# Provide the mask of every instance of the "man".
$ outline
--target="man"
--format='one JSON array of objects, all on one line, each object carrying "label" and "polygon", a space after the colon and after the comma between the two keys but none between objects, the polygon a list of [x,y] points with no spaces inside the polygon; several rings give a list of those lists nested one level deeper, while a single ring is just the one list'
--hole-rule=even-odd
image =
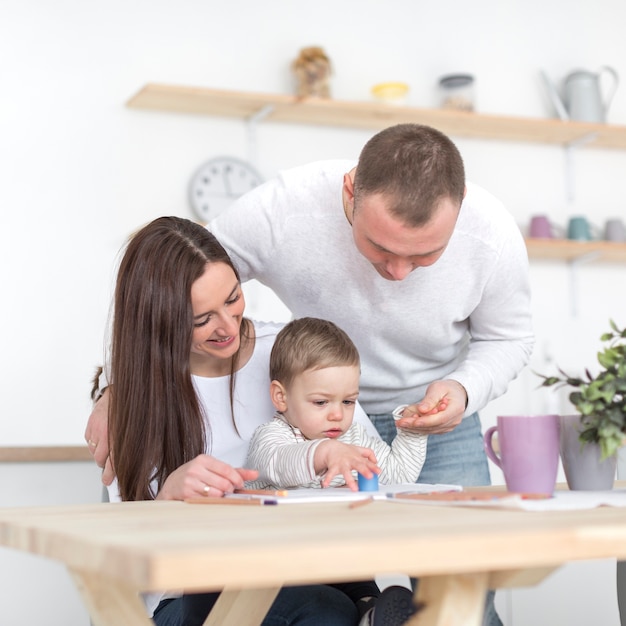
[{"label": "man", "polygon": [[[390,444],[396,432],[391,410],[399,404],[410,404],[399,424],[429,434],[426,460],[418,482],[483,485],[491,483],[477,411],[503,392],[529,360],[534,342],[531,319],[527,253],[520,230],[499,201],[482,189],[465,183],[463,160],[452,141],[434,128],[404,123],[381,131],[364,146],[356,167],[346,162],[323,162],[289,170],[244,196],[208,225],[239,267],[242,280],[256,279],[272,289],[296,317],[313,316],[331,320],[350,334],[361,355],[362,368],[360,402],[383,438]],[[492,592],[487,599],[484,623],[490,626],[502,624],[494,608]]]},{"label": "man", "polygon": [[356,167],[345,161],[320,162],[282,172],[279,176],[246,194],[208,225],[231,255],[244,281],[255,278],[272,289],[296,317],[311,316],[330,319],[350,334],[362,357],[360,402],[388,444],[396,433],[391,411],[400,404],[410,404],[400,425],[429,434],[427,458],[419,482],[482,485],[490,482],[477,411],[503,392],[529,360],[533,345],[527,253],[519,228],[500,202],[479,187],[465,184],[463,161],[455,145],[439,131],[422,125],[402,124],[382,130],[364,146]]},{"label": "man", "polygon": [[[396,432],[391,411],[400,404],[409,404],[399,425],[430,435],[420,482],[486,486],[490,480],[477,411],[502,394],[528,361],[533,347],[527,253],[519,228],[500,202],[478,186],[466,184],[462,158],[451,140],[435,129],[415,124],[402,124],[382,130],[365,144],[357,164],[345,161],[320,162],[288,170],[246,194],[208,225],[239,268],[242,281],[256,279],[273,290],[296,317],[318,317],[333,321],[350,335],[361,355],[361,389],[359,400],[383,438],[390,444]],[[93,454],[102,465],[108,452],[102,434],[91,417],[85,436],[99,445]],[[490,596],[485,615],[485,624],[500,624]]]}]

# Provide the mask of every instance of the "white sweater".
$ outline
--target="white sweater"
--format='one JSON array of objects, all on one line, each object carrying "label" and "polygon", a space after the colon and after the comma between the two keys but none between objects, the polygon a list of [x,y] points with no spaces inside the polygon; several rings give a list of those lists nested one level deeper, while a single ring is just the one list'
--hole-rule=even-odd
[{"label": "white sweater", "polygon": [[359,349],[362,365],[360,402],[369,414],[390,413],[397,406],[422,400],[427,386],[433,381],[449,378],[459,381],[467,390],[469,403],[465,415],[470,415],[501,394],[529,360],[534,340],[531,319],[527,251],[519,228],[501,203],[482,188],[470,184],[454,232],[443,255],[432,266],[416,268],[403,282],[385,281],[355,247],[351,227],[344,214],[341,195],[343,175],[356,164],[349,161],[325,161],[290,169],[243,196],[208,225],[232,256],[244,281],[255,278],[272,289],[296,317],[311,316],[332,320],[349,334]]}]

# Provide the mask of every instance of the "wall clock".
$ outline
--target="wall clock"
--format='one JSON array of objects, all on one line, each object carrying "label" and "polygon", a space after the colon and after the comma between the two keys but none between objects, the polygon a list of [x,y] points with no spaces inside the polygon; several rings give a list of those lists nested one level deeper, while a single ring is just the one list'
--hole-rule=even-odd
[{"label": "wall clock", "polygon": [[262,178],[253,166],[248,162],[232,157],[221,156],[210,159],[201,165],[192,177],[189,186],[189,198],[192,209],[198,218],[204,222],[207,222],[214,218],[243,194],[257,186],[262,182]]}]

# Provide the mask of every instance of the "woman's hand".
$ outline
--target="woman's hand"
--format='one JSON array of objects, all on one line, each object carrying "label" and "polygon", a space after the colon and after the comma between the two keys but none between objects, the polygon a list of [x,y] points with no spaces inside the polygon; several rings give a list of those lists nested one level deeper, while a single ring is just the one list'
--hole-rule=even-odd
[{"label": "woman's hand", "polygon": [[330,439],[322,442],[315,448],[314,463],[316,474],[325,473],[324,479],[321,484],[322,487],[328,487],[334,477],[338,475],[342,475],[348,487],[353,491],[358,491],[358,486],[352,475],[352,471],[355,470],[370,479],[374,473],[379,474],[381,470],[377,465],[377,461],[374,452],[369,448],[352,445]]},{"label": "woman's hand", "polygon": [[209,455],[201,454],[172,472],[157,495],[155,499],[168,500],[181,500],[203,496],[220,497],[227,493],[231,493],[238,488],[243,488],[244,481],[256,479],[259,473],[255,470],[235,468]]},{"label": "woman's hand", "polygon": [[462,420],[467,404],[467,394],[465,389],[459,382],[452,380],[434,381],[427,389],[425,397],[421,402],[411,405],[404,409],[402,418],[395,423],[400,428],[414,430],[423,434],[440,434],[452,431]]},{"label": "woman's hand", "polygon": [[109,454],[108,437],[108,426],[109,390],[107,387],[101,397],[96,403],[88,420],[84,436],[90,451],[99,467],[103,468],[102,479],[103,484],[107,485],[111,484],[115,475],[112,461]]}]

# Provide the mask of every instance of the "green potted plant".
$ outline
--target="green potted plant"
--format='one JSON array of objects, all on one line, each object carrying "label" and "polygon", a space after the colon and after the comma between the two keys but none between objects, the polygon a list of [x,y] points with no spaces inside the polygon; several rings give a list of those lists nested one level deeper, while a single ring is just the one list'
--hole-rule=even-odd
[{"label": "green potted plant", "polygon": [[626,329],[619,329],[614,322],[610,320],[611,331],[603,334],[600,340],[605,343],[604,349],[597,354],[598,361],[602,369],[594,377],[587,368],[584,377],[572,377],[559,369],[560,376],[547,376],[536,374],[544,379],[541,387],[568,386],[574,389],[569,395],[569,399],[580,415],[579,439],[582,445],[595,442],[600,446],[602,460],[615,456],[622,444],[626,433]]}]

